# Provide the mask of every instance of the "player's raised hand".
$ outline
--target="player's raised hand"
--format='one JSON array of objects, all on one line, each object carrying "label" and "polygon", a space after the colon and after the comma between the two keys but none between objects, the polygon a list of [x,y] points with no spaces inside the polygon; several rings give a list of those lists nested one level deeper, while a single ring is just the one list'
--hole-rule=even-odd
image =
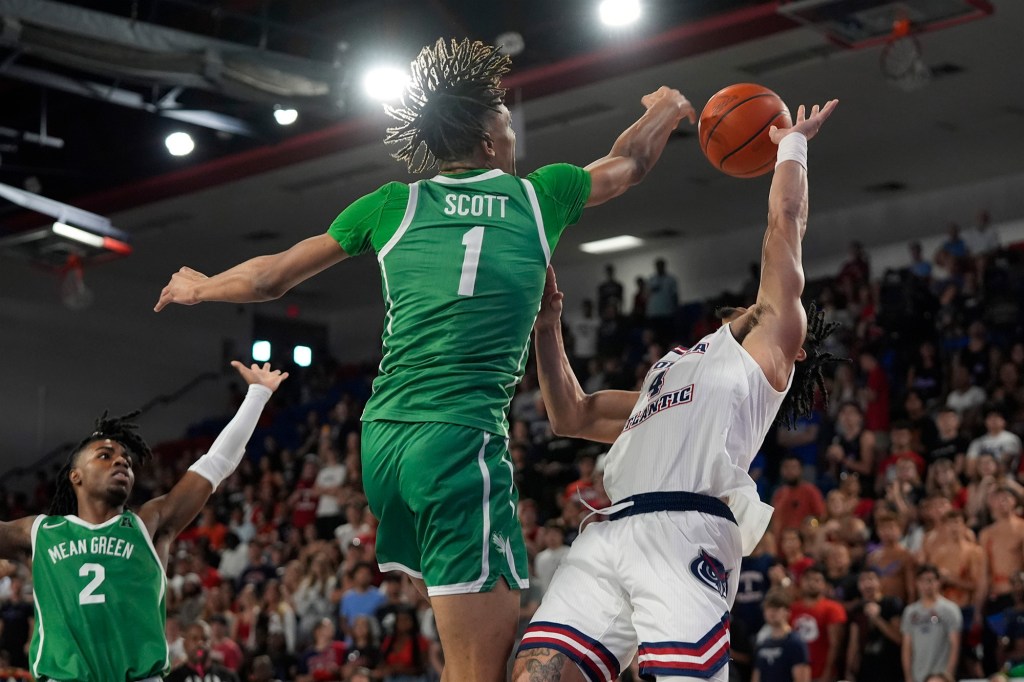
[{"label": "player's raised hand", "polygon": [[697,116],[693,106],[684,95],[677,90],[666,86],[661,86],[658,90],[642,97],[641,102],[645,108],[649,110],[656,104],[663,101],[668,102],[677,107],[679,112],[679,119],[687,118],[691,124],[696,124]]},{"label": "player's raised hand", "polygon": [[536,329],[557,327],[560,323],[563,306],[564,294],[558,290],[556,276],[553,267],[548,265],[545,284],[540,307],[535,324]]},{"label": "player's raised hand", "polygon": [[787,135],[792,132],[802,133],[809,142],[819,131],[821,127],[835,109],[838,103],[838,99],[831,99],[822,108],[818,105],[812,106],[810,117],[805,117],[805,105],[799,106],[795,124],[789,128],[779,128],[773,125],[769,131],[771,141],[777,144]]},{"label": "player's raised hand", "polygon": [[283,372],[279,370],[272,370],[269,363],[264,363],[261,368],[256,362],[249,367],[238,361],[232,361],[231,364],[249,385],[258,384],[266,387],[275,392],[282,382],[289,376],[288,372]]},{"label": "player's raised hand", "polygon": [[170,303],[176,303],[184,305],[193,305],[200,302],[195,294],[195,283],[209,278],[205,275],[188,267],[182,267],[179,271],[173,274],[168,284],[162,290],[154,311],[159,312]]}]

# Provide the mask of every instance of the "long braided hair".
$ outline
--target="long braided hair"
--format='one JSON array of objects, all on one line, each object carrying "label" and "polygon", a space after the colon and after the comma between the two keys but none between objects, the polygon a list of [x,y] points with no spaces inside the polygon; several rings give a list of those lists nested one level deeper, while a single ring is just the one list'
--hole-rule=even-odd
[{"label": "long braided hair", "polygon": [[791,387],[780,406],[775,423],[790,429],[794,428],[797,420],[801,417],[809,415],[813,411],[815,388],[820,389],[827,404],[828,394],[824,381],[823,367],[827,364],[843,360],[822,348],[823,343],[840,325],[836,322],[825,322],[824,312],[811,302],[807,309],[807,330],[803,347],[807,355],[806,359],[795,363],[794,374]]},{"label": "long braided hair", "polygon": [[404,145],[392,154],[398,160],[406,162],[410,171],[416,174],[441,162],[461,160],[471,155],[475,146],[486,137],[486,116],[498,110],[505,92],[500,86],[500,78],[510,70],[511,58],[501,53],[498,48],[466,38],[461,41],[440,39],[434,45],[424,47],[412,64],[411,80],[402,98],[402,106],[385,105],[385,111],[400,124],[387,129],[385,143]]},{"label": "long braided hair", "polygon": [[48,510],[48,515],[65,515],[78,513],[78,500],[69,477],[71,470],[75,467],[79,453],[89,444],[95,441],[110,439],[122,445],[136,464],[144,464],[151,459],[152,453],[148,445],[137,433],[138,425],[129,421],[140,414],[140,410],[118,417],[108,418],[106,410],[103,415],[95,421],[95,430],[79,442],[69,453],[64,465],[58,473],[55,493]]}]

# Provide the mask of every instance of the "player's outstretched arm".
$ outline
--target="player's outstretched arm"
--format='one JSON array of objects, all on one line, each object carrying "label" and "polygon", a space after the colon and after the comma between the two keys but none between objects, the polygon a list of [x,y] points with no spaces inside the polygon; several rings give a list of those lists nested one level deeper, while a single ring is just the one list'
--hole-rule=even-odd
[{"label": "player's outstretched arm", "polygon": [[298,284],[346,258],[346,254],[335,239],[325,233],[304,240],[283,252],[253,258],[215,276],[209,277],[188,267],[183,267],[173,275],[162,291],[154,309],[157,313],[171,303],[191,305],[206,301],[215,301],[241,303],[260,302],[278,298]]},{"label": "player's outstretched arm", "polygon": [[755,357],[776,389],[783,388],[801,349],[806,331],[806,313],[800,300],[805,282],[802,260],[802,241],[806,231],[808,210],[808,192],[806,162],[806,142],[814,137],[834,110],[839,100],[831,100],[824,107],[814,106],[809,117],[805,117],[805,106],[799,106],[796,124],[788,129],[770,128],[772,141],[780,145],[779,158],[770,189],[768,224],[763,243],[761,281],[756,303],[761,312],[758,326],[751,333],[751,338],[761,338],[763,342],[756,344]]},{"label": "player's outstretched arm", "polygon": [[31,529],[36,517],[30,516],[8,522],[0,522],[0,560],[17,559],[31,551]]},{"label": "player's outstretched arm", "polygon": [[591,176],[591,191],[587,206],[599,205],[622,194],[632,186],[641,182],[660,157],[671,133],[683,118],[688,118],[691,124],[696,123],[696,113],[689,101],[677,90],[663,86],[655,92],[644,96],[641,101],[647,110],[645,114],[618,137],[608,155],[595,161],[586,167]]},{"label": "player's outstretched arm", "polygon": [[237,361],[231,362],[249,386],[247,394],[235,416],[216,438],[208,453],[195,462],[177,484],[165,495],[154,499],[142,506],[139,513],[155,540],[171,540],[192,521],[207,502],[216,487],[236,469],[244,454],[245,448],[254,431],[265,404],[289,373],[273,370],[267,362],[261,367],[256,364],[248,367]]},{"label": "player's outstretched arm", "polygon": [[582,389],[571,367],[565,351],[561,330],[561,318],[563,294],[558,290],[554,270],[549,265],[541,308],[535,324],[535,346],[539,383],[553,432],[559,435],[575,437],[611,444],[621,431],[638,398],[638,392],[620,391],[601,391],[587,395]]}]

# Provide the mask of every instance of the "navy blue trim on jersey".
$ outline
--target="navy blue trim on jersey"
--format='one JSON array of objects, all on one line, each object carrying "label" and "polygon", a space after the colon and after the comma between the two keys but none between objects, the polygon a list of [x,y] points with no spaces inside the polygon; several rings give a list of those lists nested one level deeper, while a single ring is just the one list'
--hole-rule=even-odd
[{"label": "navy blue trim on jersey", "polygon": [[662,492],[644,493],[632,496],[616,502],[613,506],[626,502],[633,502],[632,505],[614,513],[609,516],[610,521],[635,515],[660,511],[694,511],[720,517],[738,525],[732,511],[726,503],[715,497],[688,492],[674,491],[672,492]]}]

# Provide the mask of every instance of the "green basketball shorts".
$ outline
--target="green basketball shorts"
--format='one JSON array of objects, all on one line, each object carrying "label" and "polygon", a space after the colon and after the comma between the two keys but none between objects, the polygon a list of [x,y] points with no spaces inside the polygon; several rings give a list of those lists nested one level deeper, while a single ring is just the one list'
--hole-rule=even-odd
[{"label": "green basketball shorts", "polygon": [[504,438],[478,429],[446,423],[414,423],[373,421],[362,424],[363,484],[372,513],[379,519],[376,552],[381,571],[399,570],[425,581],[430,596],[488,592],[502,577],[513,590],[528,588],[528,559],[517,515],[518,495],[513,484],[513,468]]}]

